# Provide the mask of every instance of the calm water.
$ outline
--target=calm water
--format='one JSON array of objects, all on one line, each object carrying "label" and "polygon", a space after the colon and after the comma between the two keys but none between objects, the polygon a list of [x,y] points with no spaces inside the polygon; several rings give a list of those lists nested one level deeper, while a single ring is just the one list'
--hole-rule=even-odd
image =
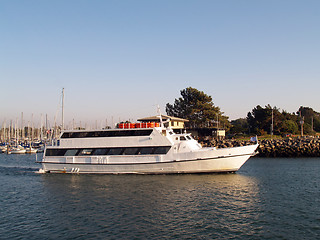
[{"label": "calm water", "polygon": [[248,161],[237,174],[176,175],[157,175],[153,176],[135,175],[81,175],[35,174],[40,165],[34,163],[35,156],[0,155],[0,239],[319,239],[320,233],[320,158],[298,159],[263,159],[255,158]]}]

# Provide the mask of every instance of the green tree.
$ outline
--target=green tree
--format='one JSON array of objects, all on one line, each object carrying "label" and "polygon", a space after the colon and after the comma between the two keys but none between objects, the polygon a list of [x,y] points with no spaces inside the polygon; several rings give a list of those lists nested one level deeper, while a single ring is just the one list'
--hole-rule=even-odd
[{"label": "green tree", "polygon": [[232,120],[231,123],[230,133],[232,134],[236,134],[241,133],[241,134],[248,133],[248,123],[247,119],[243,118],[238,118],[240,119]]},{"label": "green tree", "polygon": [[297,122],[293,120],[285,120],[283,123],[281,130],[282,134],[283,133],[298,134],[299,132],[299,128]]},{"label": "green tree", "polygon": [[299,117],[299,122],[303,116],[305,125],[304,128],[306,134],[310,134],[313,133],[312,128],[313,126],[313,130],[317,132],[320,132],[320,113],[317,112],[312,109],[313,108],[305,107],[301,106],[297,112],[300,118]]},{"label": "green tree", "polygon": [[191,87],[189,87],[180,91],[181,97],[175,100],[173,105],[168,103],[166,105],[166,114],[177,117],[184,118],[189,120],[189,127],[216,127],[219,123],[219,127],[229,128],[230,124],[227,117],[223,116],[223,112],[221,112],[219,107],[216,107],[212,101],[212,97],[207,95],[203,92]]},{"label": "green tree", "polygon": [[[257,134],[262,135],[266,133],[271,133],[272,119],[273,121],[273,133],[276,134],[280,134],[280,130],[282,126],[283,118],[283,117],[278,108],[274,107],[272,108],[269,104],[263,108],[259,105],[255,107],[252,111],[247,114],[247,118],[249,126],[250,133],[254,133]],[[272,117],[273,114],[273,119]]]},{"label": "green tree", "polygon": [[289,113],[283,110],[281,113],[276,107],[272,108],[269,104],[264,108],[258,105],[252,111],[248,113],[247,118],[248,123],[250,132],[263,135],[265,133],[271,133],[272,117],[273,113],[273,132],[276,136],[284,133],[299,134],[301,130],[301,126],[300,121],[304,120],[303,130],[304,128],[304,134],[314,134],[314,131],[320,131],[320,113],[315,112],[312,108],[304,107],[301,106],[297,112],[297,114],[293,113]]}]

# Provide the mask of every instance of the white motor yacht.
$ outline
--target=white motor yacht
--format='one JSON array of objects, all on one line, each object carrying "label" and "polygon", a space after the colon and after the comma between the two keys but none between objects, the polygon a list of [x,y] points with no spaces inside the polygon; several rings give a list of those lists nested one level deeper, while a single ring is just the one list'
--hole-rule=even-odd
[{"label": "white motor yacht", "polygon": [[258,146],[258,142],[252,145],[228,148],[203,147],[188,133],[177,134],[172,129],[168,128],[160,127],[156,124],[152,124],[149,128],[146,126],[141,128],[97,130],[95,131],[80,130],[64,131],[54,146],[46,146],[44,153],[43,158],[40,162],[43,166],[40,172],[51,173],[90,173],[113,174],[160,174],[183,173],[202,173],[225,172],[235,172],[254,154]]}]

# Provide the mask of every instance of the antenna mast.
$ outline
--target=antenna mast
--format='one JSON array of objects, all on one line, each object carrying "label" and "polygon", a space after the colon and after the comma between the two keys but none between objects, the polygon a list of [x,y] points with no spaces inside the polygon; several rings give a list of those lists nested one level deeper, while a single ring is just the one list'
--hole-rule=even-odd
[{"label": "antenna mast", "polygon": [[160,126],[163,130],[164,127],[163,121],[162,117],[160,107],[158,104],[157,109],[159,114]]}]

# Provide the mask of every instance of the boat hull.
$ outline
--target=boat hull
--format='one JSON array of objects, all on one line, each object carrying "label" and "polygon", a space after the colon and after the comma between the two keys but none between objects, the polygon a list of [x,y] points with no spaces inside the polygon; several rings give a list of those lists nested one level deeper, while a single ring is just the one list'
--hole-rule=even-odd
[{"label": "boat hull", "polygon": [[13,154],[25,154],[26,152],[26,150],[22,150],[24,149],[20,150],[11,150],[10,153]]},{"label": "boat hull", "polygon": [[[188,156],[191,158],[186,158],[186,155],[177,155],[176,160],[165,159],[165,156],[156,158],[154,161],[141,158],[135,158],[134,162],[129,156],[126,161],[121,162],[116,160],[108,159],[104,161],[92,158],[82,158],[82,160],[71,158],[67,158],[58,160],[50,159],[42,161],[42,165],[44,172],[59,173],[90,173],[113,174],[165,174],[188,173],[207,173],[230,172],[235,172],[253,155],[258,145],[252,145],[243,147],[218,150],[214,149],[206,151],[199,151]],[[121,159],[125,159],[122,156]]]}]

